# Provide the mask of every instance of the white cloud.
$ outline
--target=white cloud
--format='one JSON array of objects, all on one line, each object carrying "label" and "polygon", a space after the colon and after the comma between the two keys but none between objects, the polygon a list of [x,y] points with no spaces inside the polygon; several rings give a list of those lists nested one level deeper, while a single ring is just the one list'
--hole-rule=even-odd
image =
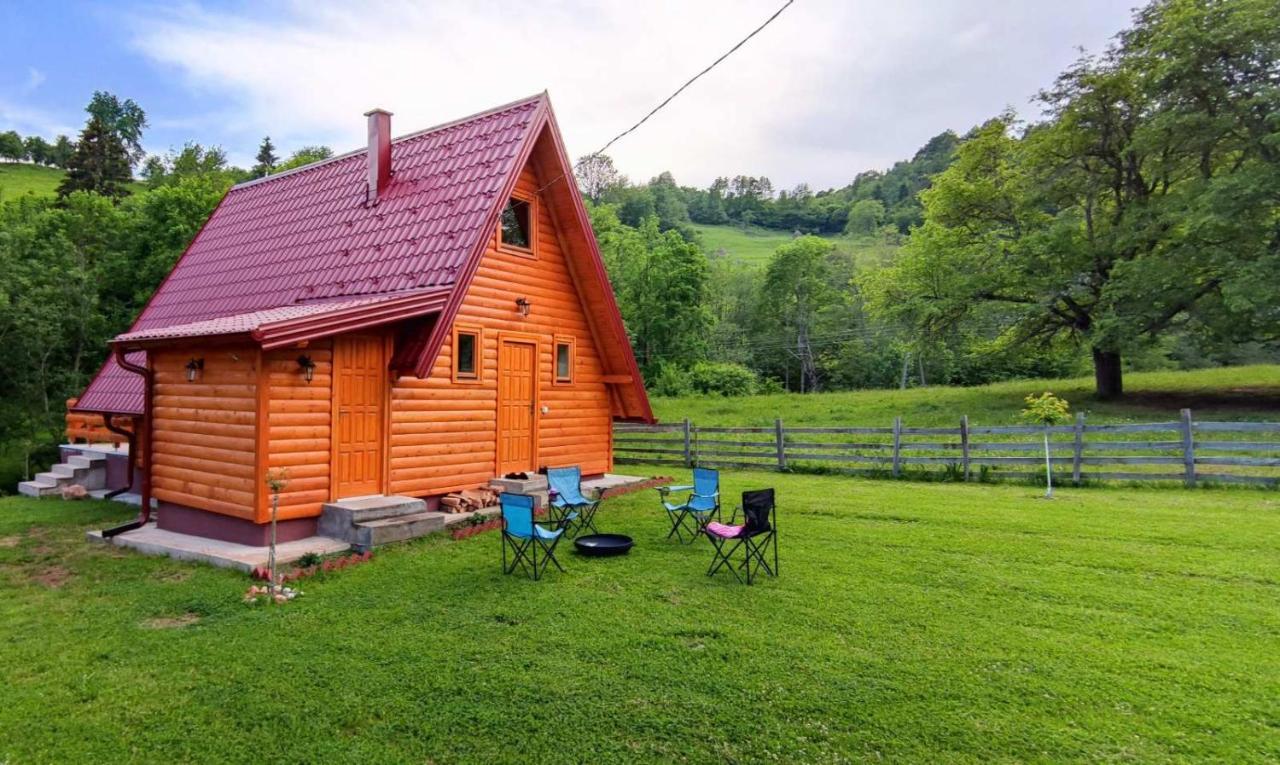
[{"label": "white cloud", "polygon": [[74,139],[78,132],[78,128],[67,124],[58,116],[40,109],[10,102],[0,97],[0,130],[15,130],[24,135],[39,135],[50,140],[61,133]]},{"label": "white cloud", "polygon": [[[384,0],[360,8],[335,0],[293,0],[256,15],[184,6],[133,20],[135,46],[155,62],[175,69],[191,87],[232,100],[221,126],[231,141],[252,143],[268,132],[282,148],[323,141],[340,151],[359,146],[364,136],[363,112],[375,105],[394,111],[394,132],[409,132],[549,88],[571,155],[591,152],[632,123],[772,13],[780,0],[716,0],[594,4],[579,0],[536,3]],[[947,128],[964,130],[1010,104],[1021,105],[1074,57],[1076,44],[1098,49],[1127,19],[1126,5],[1112,0],[1082,0],[1069,6],[1013,0],[908,0],[890,4],[867,0],[800,0],[754,39],[610,152],[623,170],[639,180],[670,168],[682,182],[704,184],[719,174],[767,174],[781,187],[806,180],[815,186],[844,184],[858,172],[909,156],[931,136]]]},{"label": "white cloud", "polygon": [[23,93],[30,93],[34,91],[38,88],[45,82],[46,78],[45,74],[34,67],[28,67],[28,76],[22,88]]}]

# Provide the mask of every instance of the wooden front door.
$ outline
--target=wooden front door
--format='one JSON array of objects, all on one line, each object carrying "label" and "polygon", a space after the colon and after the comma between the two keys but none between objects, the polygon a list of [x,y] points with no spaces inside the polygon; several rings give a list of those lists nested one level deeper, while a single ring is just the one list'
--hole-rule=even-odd
[{"label": "wooden front door", "polygon": [[332,475],[334,499],[382,493],[383,464],[383,413],[387,376],[383,338],[373,335],[344,335],[336,338],[334,346]]},{"label": "wooden front door", "polygon": [[497,436],[498,448],[497,462],[499,475],[520,471],[536,470],[535,455],[537,379],[537,347],[531,342],[504,340],[500,342],[499,363],[498,418]]}]

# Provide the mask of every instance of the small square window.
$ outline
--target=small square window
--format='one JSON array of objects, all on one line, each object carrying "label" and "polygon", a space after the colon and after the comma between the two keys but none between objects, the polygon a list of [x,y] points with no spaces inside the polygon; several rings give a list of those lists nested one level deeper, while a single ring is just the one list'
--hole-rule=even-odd
[{"label": "small square window", "polygon": [[573,342],[557,341],[555,346],[556,350],[555,367],[555,378],[556,382],[571,382],[573,369]]},{"label": "small square window", "polygon": [[502,245],[531,251],[533,238],[531,213],[532,209],[530,202],[512,197],[502,211],[500,229],[500,241]]},{"label": "small square window", "polygon": [[478,374],[478,334],[470,331],[458,331],[456,335],[455,352],[455,376],[459,378],[476,378]]}]

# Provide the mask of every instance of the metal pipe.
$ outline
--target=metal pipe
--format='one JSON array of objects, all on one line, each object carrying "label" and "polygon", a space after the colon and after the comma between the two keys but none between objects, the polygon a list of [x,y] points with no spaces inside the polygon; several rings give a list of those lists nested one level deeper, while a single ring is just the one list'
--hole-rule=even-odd
[{"label": "metal pipe", "polygon": [[145,432],[143,433],[141,479],[141,512],[137,523],[140,527],[150,520],[152,495],[151,476],[152,461],[153,425],[152,407],[153,403],[154,372],[148,366],[139,366],[128,361],[126,351],[120,346],[115,346],[114,353],[118,365],[125,370],[142,376],[144,380],[144,399],[143,416]]},{"label": "metal pipe", "polygon": [[129,446],[128,473],[128,482],[126,486],[109,492],[104,495],[104,499],[112,499],[133,489],[135,472],[133,468],[135,460],[137,459],[135,430],[139,427],[138,418],[134,416],[134,430],[126,430],[113,423],[114,414],[103,412],[104,426],[111,432],[125,437]]}]

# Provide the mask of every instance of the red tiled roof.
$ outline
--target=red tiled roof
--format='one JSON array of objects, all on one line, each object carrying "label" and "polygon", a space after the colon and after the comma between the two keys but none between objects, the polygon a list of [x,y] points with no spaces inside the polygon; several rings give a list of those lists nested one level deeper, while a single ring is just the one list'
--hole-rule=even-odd
[{"label": "red tiled roof", "polygon": [[[407,291],[455,285],[468,258],[487,234],[487,224],[545,105],[545,93],[468,118],[395,139],[392,145],[393,178],[375,206],[365,206],[366,149],[231,188],[126,336],[228,317],[241,316],[317,300],[397,295]],[[142,378],[121,370],[112,358],[104,365],[75,406],[81,411],[138,413],[142,412]],[[142,362],[141,353],[129,357]]]}]

